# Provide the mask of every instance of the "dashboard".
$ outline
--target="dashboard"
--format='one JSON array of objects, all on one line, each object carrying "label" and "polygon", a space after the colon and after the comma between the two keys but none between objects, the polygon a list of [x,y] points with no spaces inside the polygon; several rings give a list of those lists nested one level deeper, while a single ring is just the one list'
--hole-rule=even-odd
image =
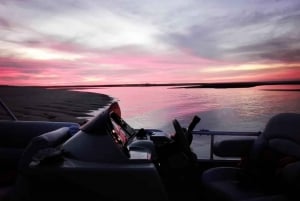
[{"label": "dashboard", "polygon": [[112,123],[113,128],[111,134],[113,139],[120,149],[126,153],[130,159],[144,159],[151,160],[155,159],[156,155],[156,148],[161,147],[169,143],[170,143],[170,137],[165,133],[159,130],[153,129],[141,129],[137,130],[131,127],[125,120],[121,118],[117,112],[111,110],[110,115],[110,119]]},{"label": "dashboard", "polygon": [[110,114],[111,121],[113,126],[112,134],[115,141],[119,144],[123,146],[126,146],[136,135],[137,131],[133,128],[123,119],[116,113],[112,111]]},{"label": "dashboard", "polygon": [[153,142],[149,139],[150,140],[141,140],[137,137],[138,131],[130,126],[129,124],[116,113],[111,111],[110,116],[110,117],[113,127],[112,131],[112,135],[114,140],[119,146],[122,150],[128,152],[128,157],[131,159],[141,159],[152,160],[153,158],[153,154],[155,150]]}]

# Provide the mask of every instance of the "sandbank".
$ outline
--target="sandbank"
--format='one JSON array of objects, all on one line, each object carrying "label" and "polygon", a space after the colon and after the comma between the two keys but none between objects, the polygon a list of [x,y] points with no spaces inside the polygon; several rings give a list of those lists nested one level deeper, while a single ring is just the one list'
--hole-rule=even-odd
[{"label": "sandbank", "polygon": [[[113,101],[113,98],[107,95],[95,93],[73,91],[65,89],[49,89],[41,87],[29,87],[7,86],[0,86],[0,97],[12,111],[19,120],[48,121],[76,122],[82,124],[87,121],[90,117],[87,113],[105,107]],[[0,111],[0,119],[3,119],[3,115]]]}]

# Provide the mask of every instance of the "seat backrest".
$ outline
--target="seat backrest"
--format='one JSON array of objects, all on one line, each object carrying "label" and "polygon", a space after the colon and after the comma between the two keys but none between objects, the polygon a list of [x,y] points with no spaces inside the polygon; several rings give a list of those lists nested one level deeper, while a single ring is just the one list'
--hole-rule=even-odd
[{"label": "seat backrest", "polygon": [[79,127],[75,128],[76,127],[63,127],[52,131],[48,132],[41,135],[33,138],[29,144],[25,149],[19,163],[19,170],[23,169],[24,168],[29,165],[32,160],[34,155],[38,153],[40,150],[52,147],[52,148],[56,147],[64,142],[68,139],[76,132],[79,130]]},{"label": "seat backrest", "polygon": [[33,138],[26,148],[19,162],[19,173],[17,179],[16,184],[13,190],[12,196],[12,200],[31,200],[29,198],[30,194],[28,190],[30,186],[30,179],[25,172],[34,158],[40,151],[50,148],[54,148],[59,146],[68,139],[79,130],[79,126],[73,126],[68,127],[62,127],[58,129],[45,133],[39,136]]},{"label": "seat backrest", "polygon": [[266,148],[276,152],[297,157],[300,158],[300,114],[292,113],[280,113],[280,114],[273,116],[268,122],[262,134],[256,139],[250,152],[250,157],[254,160],[259,157]]},{"label": "seat backrest", "polygon": [[287,165],[296,162],[300,160],[300,114],[292,113],[282,113],[272,117],[267,124],[264,131],[255,141],[251,149],[247,163],[244,169],[252,176],[251,180],[259,181],[263,187],[268,187],[272,188],[277,184],[279,172]]},{"label": "seat backrest", "polygon": [[300,114],[292,113],[281,113],[271,118],[266,127],[263,133],[265,139],[268,143],[268,145],[272,150],[277,151],[283,154],[290,155],[300,159]]}]

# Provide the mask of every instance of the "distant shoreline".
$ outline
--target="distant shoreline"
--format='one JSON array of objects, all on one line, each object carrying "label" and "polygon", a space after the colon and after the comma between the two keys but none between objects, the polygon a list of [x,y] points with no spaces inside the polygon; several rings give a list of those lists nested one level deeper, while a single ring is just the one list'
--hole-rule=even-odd
[{"label": "distant shoreline", "polygon": [[271,82],[240,82],[214,83],[204,83],[197,85],[192,85],[177,87],[175,88],[221,88],[219,89],[226,88],[248,88],[260,86],[280,85],[300,85],[300,81],[275,81]]},{"label": "distant shoreline", "polygon": [[[104,107],[112,102],[113,98],[107,95],[95,93],[72,91],[64,89],[47,89],[43,87],[28,87],[6,86],[0,86],[0,97],[4,102],[12,111],[18,120],[41,121],[54,121],[75,122],[81,124],[85,123],[90,116],[86,114]],[[0,119],[5,119],[4,114],[0,112]]]},{"label": "distant shoreline", "polygon": [[32,87],[38,87],[56,89],[75,89],[96,88],[100,88],[121,87],[152,87],[167,86],[177,88],[247,88],[259,86],[270,85],[300,85],[300,80],[293,80],[291,81],[276,81],[254,82],[231,82],[209,83],[163,83],[157,84],[153,83],[135,84],[114,84],[92,85],[61,85],[55,86],[51,85],[45,86],[29,86]]},{"label": "distant shoreline", "polygon": [[289,91],[296,92],[300,92],[300,89],[262,89],[265,91]]}]

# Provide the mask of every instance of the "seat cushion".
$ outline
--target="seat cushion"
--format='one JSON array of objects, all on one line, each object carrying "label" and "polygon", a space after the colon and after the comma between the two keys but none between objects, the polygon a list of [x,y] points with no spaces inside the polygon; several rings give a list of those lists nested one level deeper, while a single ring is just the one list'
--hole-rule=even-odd
[{"label": "seat cushion", "polygon": [[13,186],[0,186],[0,201],[8,201],[10,200],[10,196],[13,189]]},{"label": "seat cushion", "polygon": [[267,196],[252,198],[244,200],[241,201],[291,201],[285,196],[280,194],[278,195]]},{"label": "seat cushion", "polygon": [[264,195],[264,193],[254,185],[250,185],[242,182],[246,176],[243,171],[239,168],[225,167],[216,167],[218,168],[213,168],[206,171],[204,173],[202,176],[202,182],[205,188],[208,192],[209,200],[235,201],[240,200],[258,197]]}]

